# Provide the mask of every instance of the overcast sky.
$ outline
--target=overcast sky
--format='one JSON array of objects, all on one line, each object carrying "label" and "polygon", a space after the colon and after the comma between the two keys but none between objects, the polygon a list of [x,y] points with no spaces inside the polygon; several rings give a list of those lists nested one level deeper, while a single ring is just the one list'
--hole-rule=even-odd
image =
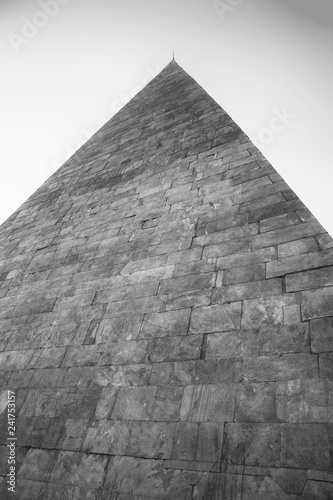
[{"label": "overcast sky", "polygon": [[328,0],[19,0],[0,0],[0,59],[1,63],[0,96],[0,180],[1,184],[0,223],[19,207],[38,187],[106,121],[112,116],[171,60],[174,48],[176,61],[218,102],[256,143],[277,170],[328,231],[333,235],[333,174],[331,153],[333,104],[333,2]]}]

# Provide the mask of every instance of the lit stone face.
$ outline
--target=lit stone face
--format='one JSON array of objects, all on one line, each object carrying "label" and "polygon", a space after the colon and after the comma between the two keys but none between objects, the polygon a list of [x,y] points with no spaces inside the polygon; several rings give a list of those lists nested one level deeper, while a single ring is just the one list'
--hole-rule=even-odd
[{"label": "lit stone face", "polygon": [[233,120],[173,61],[29,198],[0,229],[0,408],[2,412],[0,458],[0,498],[7,498],[7,390],[15,392],[17,493],[19,499],[152,500],[261,500],[332,499],[333,373],[333,240]]}]

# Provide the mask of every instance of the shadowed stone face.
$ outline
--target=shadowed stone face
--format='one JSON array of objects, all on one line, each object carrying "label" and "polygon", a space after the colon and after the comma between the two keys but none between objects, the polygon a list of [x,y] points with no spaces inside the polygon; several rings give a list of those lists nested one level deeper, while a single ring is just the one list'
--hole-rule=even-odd
[{"label": "shadowed stone face", "polygon": [[332,500],[333,405],[333,240],[228,114],[215,103],[197,83],[173,61],[35,192],[0,229],[0,498],[7,498],[8,456],[8,390],[15,394],[16,498],[30,500]]}]

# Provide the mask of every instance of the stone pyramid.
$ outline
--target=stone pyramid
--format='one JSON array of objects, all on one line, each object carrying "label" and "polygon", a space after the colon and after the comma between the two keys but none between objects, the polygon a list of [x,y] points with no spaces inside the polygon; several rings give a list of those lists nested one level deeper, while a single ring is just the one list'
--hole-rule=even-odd
[{"label": "stone pyramid", "polygon": [[238,126],[174,60],[36,191],[0,228],[0,408],[1,414],[0,499],[39,500],[240,500],[333,499],[333,477],[333,240]]}]

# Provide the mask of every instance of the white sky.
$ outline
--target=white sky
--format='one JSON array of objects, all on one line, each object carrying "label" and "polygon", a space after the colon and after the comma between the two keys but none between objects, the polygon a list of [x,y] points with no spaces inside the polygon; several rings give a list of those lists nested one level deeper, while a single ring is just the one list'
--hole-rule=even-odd
[{"label": "white sky", "polygon": [[[259,139],[263,153],[328,231],[333,235],[333,173],[331,159],[333,100],[333,5],[327,0],[220,0],[218,8],[211,0],[0,0],[0,59],[1,63],[0,94],[0,224],[14,211],[83,143],[171,60],[174,48],[176,61],[221,105],[250,137]],[[284,123],[274,117],[284,112],[291,117]],[[273,125],[274,132],[262,131]],[[27,21],[34,23],[27,29]]]}]

